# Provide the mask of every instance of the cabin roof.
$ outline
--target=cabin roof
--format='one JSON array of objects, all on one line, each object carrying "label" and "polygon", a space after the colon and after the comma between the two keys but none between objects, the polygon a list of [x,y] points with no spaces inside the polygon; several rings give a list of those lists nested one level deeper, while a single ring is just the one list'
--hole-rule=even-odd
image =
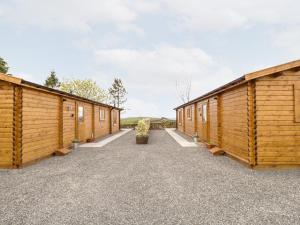
[{"label": "cabin roof", "polygon": [[297,61],[294,61],[279,65],[264,69],[249,73],[242,76],[232,81],[213,90],[190,101],[177,107],[173,109],[175,110],[184,107],[205,99],[212,96],[222,92],[233,87],[238,86],[252,80],[262,77],[292,69],[299,68],[300,66],[300,60],[295,60]]},{"label": "cabin roof", "polygon": [[85,98],[72,94],[59,90],[58,90],[51,88],[38,84],[13,76],[0,73],[0,81],[4,81],[22,86],[37,89],[43,91],[48,92],[59,95],[63,96],[68,97],[86,102],[96,104],[101,106],[119,110],[123,110],[123,109],[106,104],[96,101],[95,101]]}]

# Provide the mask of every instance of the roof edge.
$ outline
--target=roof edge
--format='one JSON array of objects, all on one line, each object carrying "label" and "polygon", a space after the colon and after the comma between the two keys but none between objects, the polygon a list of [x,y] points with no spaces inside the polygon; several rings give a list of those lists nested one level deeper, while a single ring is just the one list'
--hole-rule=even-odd
[{"label": "roof edge", "polygon": [[300,60],[297,60],[282,64],[264,69],[249,73],[220,87],[211,91],[207,93],[188,102],[174,108],[173,110],[177,110],[178,109],[194,103],[202,100],[216,94],[237,86],[249,81],[252,80],[269,75],[296,68],[300,67]]},{"label": "roof edge", "polygon": [[291,69],[295,68],[300,67],[300,60],[294,60],[296,61],[287,62],[289,63],[282,64],[275,66],[267,68],[253,72],[249,73],[245,75],[245,78],[247,81],[255,79],[269,75],[276,73],[277,73]]},{"label": "roof edge", "polygon": [[59,90],[51,88],[35,83],[28,81],[25,80],[14,76],[1,73],[0,74],[0,80],[3,81],[26,87],[39,89],[39,90],[63,96],[68,97],[95,104],[113,109],[116,109],[121,111],[124,109],[107,104],[99,102],[82,97]]}]

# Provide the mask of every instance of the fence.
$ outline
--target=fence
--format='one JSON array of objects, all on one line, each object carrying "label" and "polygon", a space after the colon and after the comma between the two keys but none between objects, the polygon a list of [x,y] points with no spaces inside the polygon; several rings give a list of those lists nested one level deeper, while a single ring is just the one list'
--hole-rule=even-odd
[{"label": "fence", "polygon": [[[160,130],[166,128],[176,128],[176,121],[151,121],[150,125],[150,129],[153,130]],[[137,125],[137,123],[134,123],[130,124],[126,124],[122,125],[121,123],[121,128],[126,128],[135,129],[135,128]]]}]

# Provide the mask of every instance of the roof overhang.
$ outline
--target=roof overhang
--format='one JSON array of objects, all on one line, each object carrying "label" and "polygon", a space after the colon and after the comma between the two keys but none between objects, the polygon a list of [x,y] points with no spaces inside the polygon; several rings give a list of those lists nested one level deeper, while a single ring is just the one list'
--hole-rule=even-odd
[{"label": "roof overhang", "polygon": [[296,60],[291,62],[272,67],[257,71],[250,73],[247,74],[237,79],[218,88],[201,96],[190,101],[175,108],[173,109],[175,110],[179,109],[183,107],[187,106],[218,94],[227,90],[243,84],[248,82],[248,81],[273,74],[279,73],[288,70],[300,68],[300,60]]}]

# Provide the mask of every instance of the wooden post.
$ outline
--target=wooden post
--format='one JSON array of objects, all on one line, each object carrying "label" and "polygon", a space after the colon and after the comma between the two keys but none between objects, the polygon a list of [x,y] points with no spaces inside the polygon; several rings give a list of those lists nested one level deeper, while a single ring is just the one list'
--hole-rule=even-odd
[{"label": "wooden post", "polygon": [[248,127],[248,152],[249,162],[251,166],[255,166],[257,163],[257,153],[256,155],[257,149],[256,129],[256,102],[255,85],[254,81],[250,81],[248,82],[247,101],[247,107]]},{"label": "wooden post", "polygon": [[119,120],[119,132],[121,129],[121,112],[122,111],[118,110],[119,118],[118,122]]},{"label": "wooden post", "polygon": [[58,116],[59,120],[59,130],[58,134],[59,138],[58,136],[59,144],[59,149],[62,149],[63,147],[63,104],[64,100],[63,97],[60,96],[59,99],[59,113],[58,111],[59,117]]},{"label": "wooden post", "polygon": [[207,103],[207,124],[206,129],[207,135],[206,133],[207,137],[207,142],[210,143],[210,101],[208,98]]},{"label": "wooden post", "polygon": [[177,131],[178,128],[178,109],[176,109],[176,124],[175,125]]},{"label": "wooden post", "polygon": [[111,120],[112,116],[112,108],[110,108],[109,111],[110,112],[109,115],[109,134],[112,134],[112,118]]},{"label": "wooden post", "polygon": [[197,133],[198,135],[197,122],[198,124],[197,111],[197,103],[194,103],[194,134],[196,134]]},{"label": "wooden post", "polygon": [[75,122],[74,120],[75,124],[75,139],[79,139],[79,135],[78,120],[78,103],[79,102],[75,101]]},{"label": "wooden post", "polygon": [[12,163],[13,161],[13,167],[20,167],[22,164],[22,110],[23,92],[22,87],[16,86],[14,88],[14,112],[13,117],[14,115],[13,122],[13,158]]},{"label": "wooden post", "polygon": [[92,104],[92,137],[91,137],[94,141],[95,137],[95,106],[96,105]]},{"label": "wooden post", "polygon": [[183,128],[183,133],[185,133],[185,107],[183,107],[183,116],[182,120]]},{"label": "wooden post", "polygon": [[217,96],[217,113],[218,129],[218,147],[221,148],[222,148],[222,137],[223,133],[222,128],[222,106],[223,108],[222,100],[222,96],[221,94]]}]

